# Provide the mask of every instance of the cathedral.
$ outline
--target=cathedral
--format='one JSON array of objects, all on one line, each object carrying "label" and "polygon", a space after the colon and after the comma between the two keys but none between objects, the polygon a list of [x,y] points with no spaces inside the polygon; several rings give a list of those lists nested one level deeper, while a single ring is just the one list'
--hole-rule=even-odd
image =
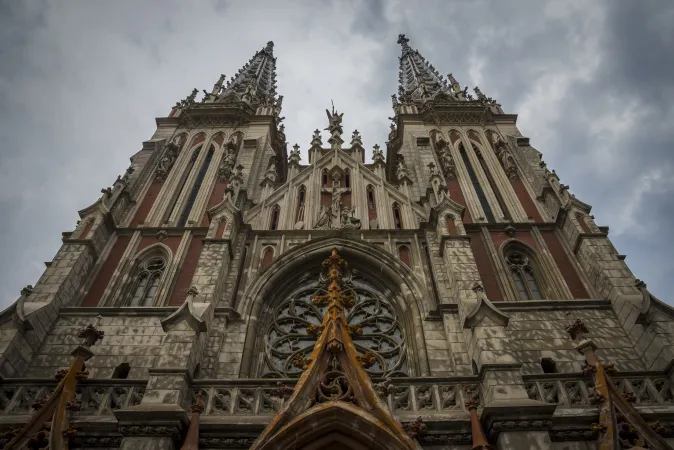
[{"label": "cathedral", "polygon": [[391,96],[391,128],[385,143],[364,149],[360,132],[343,129],[342,114],[331,104],[304,146],[287,144],[272,41],[262,48],[229,80],[222,74],[209,92],[196,90],[156,120],[157,129],[131,158],[131,165],[94,203],[80,211],[77,227],[62,234],[62,245],[35,285],[25,286],[17,300],[0,314],[0,447],[7,449],[170,450],[310,450],[365,449],[388,450],[559,450],[672,449],[674,444],[674,309],[654,297],[641,280],[636,279],[608,238],[609,228],[595,224],[590,206],[574,196],[517,127],[517,118],[476,86],[471,92],[450,74],[443,75],[400,35],[398,93]]}]

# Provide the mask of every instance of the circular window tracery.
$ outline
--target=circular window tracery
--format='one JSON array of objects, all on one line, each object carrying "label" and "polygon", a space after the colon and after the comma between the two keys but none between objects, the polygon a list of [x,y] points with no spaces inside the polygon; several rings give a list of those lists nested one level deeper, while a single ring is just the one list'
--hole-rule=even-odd
[{"label": "circular window tracery", "polygon": [[[385,300],[378,289],[366,280],[360,277],[355,276],[347,279],[343,289],[353,292],[356,302],[352,308],[346,311],[348,325],[361,325],[363,334],[352,339],[360,355],[372,350],[378,361],[366,371],[373,377],[407,376],[408,369],[407,364],[404,331],[393,306]],[[292,364],[293,359],[300,355],[308,358],[316,341],[315,337],[307,334],[306,326],[322,323],[325,307],[318,307],[312,304],[312,300],[315,295],[327,295],[324,283],[318,281],[293,288],[284,296],[284,300],[273,310],[271,320],[264,338],[265,349],[262,376],[268,378],[297,378],[303,372]]]}]

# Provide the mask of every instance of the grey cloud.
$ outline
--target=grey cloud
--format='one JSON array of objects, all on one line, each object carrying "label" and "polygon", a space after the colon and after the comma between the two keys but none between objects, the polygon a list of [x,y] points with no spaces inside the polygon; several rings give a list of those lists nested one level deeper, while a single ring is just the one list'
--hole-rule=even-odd
[{"label": "grey cloud", "polygon": [[395,44],[398,33],[406,33],[414,46],[443,74],[452,72],[462,84],[479,85],[487,95],[496,97],[508,112],[520,113],[519,126],[580,199],[593,204],[598,223],[611,225],[613,242],[627,257],[631,268],[663,301],[674,286],[674,265],[670,258],[674,245],[668,235],[674,209],[673,185],[668,180],[674,162],[671,153],[674,94],[674,36],[670,26],[674,11],[669,2],[552,2],[528,1],[424,2],[422,7],[405,1],[275,2],[264,1],[191,3],[177,2],[82,2],[54,1],[0,2],[0,246],[0,304],[13,301],[22,285],[33,284],[58,247],[60,233],[75,226],[76,211],[94,202],[100,190],[126,169],[129,158],[154,131],[154,117],[162,116],[194,87],[208,90],[221,72],[230,76],[270,39],[274,41],[289,144],[297,142],[306,150],[314,128],[325,128],[325,110],[332,98],[344,116],[345,132],[360,129],[367,147],[386,141],[391,94],[397,91],[399,45]]}]

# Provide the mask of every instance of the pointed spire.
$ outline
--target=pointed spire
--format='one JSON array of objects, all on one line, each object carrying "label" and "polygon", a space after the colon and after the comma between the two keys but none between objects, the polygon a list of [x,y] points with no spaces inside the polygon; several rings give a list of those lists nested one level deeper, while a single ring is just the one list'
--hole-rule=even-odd
[{"label": "pointed spire", "polygon": [[409,40],[404,34],[400,34],[398,38],[398,43],[402,48],[402,53],[399,59],[400,63],[399,70],[399,95],[402,101],[407,100],[411,100],[425,102],[436,96],[439,92],[443,92],[453,97],[452,88],[448,86],[447,82],[439,73],[431,63],[430,65],[418,51],[413,49],[408,45]]},{"label": "pointed spire", "polygon": [[251,104],[258,104],[262,103],[270,105],[274,103],[276,98],[276,59],[273,55],[273,42],[269,41],[265,47],[254,55],[230,80],[224,88],[219,89],[218,98],[222,101],[231,95],[235,95],[239,100]]}]

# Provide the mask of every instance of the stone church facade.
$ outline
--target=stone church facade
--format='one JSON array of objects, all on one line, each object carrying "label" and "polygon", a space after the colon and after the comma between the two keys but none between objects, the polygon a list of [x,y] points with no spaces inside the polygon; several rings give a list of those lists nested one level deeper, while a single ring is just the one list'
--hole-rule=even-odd
[{"label": "stone church facade", "polygon": [[[46,419],[52,420],[51,435],[50,448],[124,449],[375,448],[380,444],[331,446],[300,442],[277,448],[259,436],[288,411],[297,379],[312,371],[329,308],[313,303],[314,296],[326,294],[331,272],[322,264],[335,248],[349,265],[339,283],[355,301],[343,308],[348,345],[368,376],[357,379],[380,398],[367,403],[386,417],[393,435],[403,428],[408,434],[388,447],[454,450],[476,448],[582,450],[610,448],[670,448],[674,433],[674,310],[649,294],[645,283],[636,279],[608,238],[608,228],[596,225],[587,205],[573,195],[516,126],[517,117],[475,87],[473,95],[450,74],[444,77],[400,35],[399,93],[392,96],[392,124],[385,147],[363,148],[360,132],[344,132],[341,114],[333,107],[315,123],[330,135],[325,144],[318,128],[307,147],[286,147],[281,97],[276,91],[276,62],[271,41],[227,82],[223,75],[199,102],[196,89],[158,121],[155,133],[131,159],[131,167],[92,205],[81,211],[77,228],[63,234],[63,245],[36,284],[23,289],[18,300],[0,314],[0,426],[7,449],[36,434]],[[605,413],[612,386],[620,413]],[[601,390],[603,373],[610,374],[607,393]],[[620,425],[628,419],[635,431],[630,436]],[[487,442],[476,445],[476,429],[483,433]],[[615,447],[604,446],[612,431]],[[340,414],[320,419],[340,422]],[[651,436],[640,420],[660,437]]]}]

